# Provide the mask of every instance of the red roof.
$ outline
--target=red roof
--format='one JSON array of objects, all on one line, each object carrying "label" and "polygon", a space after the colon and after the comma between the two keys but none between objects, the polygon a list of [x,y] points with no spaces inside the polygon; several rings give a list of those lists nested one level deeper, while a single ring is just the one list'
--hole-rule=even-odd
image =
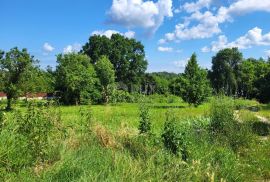
[{"label": "red roof", "polygon": [[4,92],[0,92],[0,97],[6,97],[6,94]]},{"label": "red roof", "polygon": [[[27,92],[26,97],[31,98],[43,97],[47,97],[48,94],[46,93],[28,93]],[[6,97],[6,94],[4,92],[0,92],[0,97]]]},{"label": "red roof", "polygon": [[27,92],[26,97],[30,98],[43,97],[47,97],[47,93],[28,93]]}]

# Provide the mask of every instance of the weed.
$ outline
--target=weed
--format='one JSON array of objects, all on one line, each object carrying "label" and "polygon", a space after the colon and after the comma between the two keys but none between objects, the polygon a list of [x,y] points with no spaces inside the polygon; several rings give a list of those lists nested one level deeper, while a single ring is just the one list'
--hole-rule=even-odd
[{"label": "weed", "polygon": [[141,134],[144,133],[149,133],[151,129],[151,124],[149,110],[149,106],[148,106],[143,103],[143,104],[140,105],[140,121],[139,130]]}]

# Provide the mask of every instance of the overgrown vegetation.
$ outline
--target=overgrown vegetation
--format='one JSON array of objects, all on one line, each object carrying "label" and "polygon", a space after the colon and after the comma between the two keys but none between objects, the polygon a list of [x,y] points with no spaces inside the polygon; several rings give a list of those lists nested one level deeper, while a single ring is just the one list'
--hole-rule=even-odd
[{"label": "overgrown vegetation", "polygon": [[[207,70],[199,67],[195,52],[191,57],[183,73],[177,74],[164,72],[158,73],[146,73],[147,63],[143,45],[134,39],[130,39],[118,34],[113,34],[111,38],[97,35],[91,36],[80,52],[57,55],[57,65],[55,70],[48,67],[46,71],[39,68],[38,63],[25,49],[14,48],[5,53],[0,51],[0,89],[8,97],[0,102],[6,109],[0,109],[0,181],[7,181],[257,181],[270,180],[269,106],[257,102],[270,102],[269,88],[270,62],[262,59],[256,60],[252,58],[245,60],[238,48],[221,49],[212,60],[212,70]],[[51,92],[51,100],[35,101],[27,97],[30,93]],[[20,96],[22,100],[16,102]]]},{"label": "overgrown vegetation", "polygon": [[19,111],[21,110],[16,110],[11,113],[1,113],[1,129],[0,136],[1,140],[0,145],[0,158],[1,178],[5,179],[5,178],[26,168],[41,164],[50,163],[60,159],[60,153],[61,139],[63,135],[63,131],[61,126],[61,122],[60,113],[58,113],[55,107],[50,105],[44,106],[38,106],[34,103],[30,103],[27,107],[25,112]]},{"label": "overgrown vegetation", "polygon": [[[16,181],[20,180],[27,181],[69,181],[118,180],[138,181],[142,180],[193,181],[218,181],[222,180],[231,181],[266,180],[270,179],[269,150],[270,145],[269,138],[265,139],[252,129],[257,121],[252,111],[244,110],[236,112],[235,108],[238,101],[221,96],[212,99],[211,103],[197,108],[193,108],[182,102],[183,107],[166,109],[155,107],[158,102],[138,104],[124,104],[101,106],[57,107],[47,104],[32,103],[26,108],[17,107],[13,112],[1,112],[1,140],[0,144],[1,168],[1,176],[2,180]],[[167,106],[175,105],[166,103]]]}]

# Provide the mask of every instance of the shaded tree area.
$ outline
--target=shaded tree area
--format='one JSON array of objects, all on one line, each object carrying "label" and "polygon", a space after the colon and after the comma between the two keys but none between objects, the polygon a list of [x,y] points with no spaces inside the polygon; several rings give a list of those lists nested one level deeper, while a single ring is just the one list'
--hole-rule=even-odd
[{"label": "shaded tree area", "polygon": [[198,63],[197,62],[197,57],[195,53],[194,53],[189,60],[187,65],[183,74],[179,76],[180,77],[176,79],[173,84],[176,84],[179,90],[178,91],[177,95],[181,96],[184,101],[195,106],[197,106],[204,102],[211,94],[211,90],[209,81],[207,78],[207,71],[199,67]]},{"label": "shaded tree area", "polygon": [[20,50],[16,47],[7,52],[0,51],[0,91],[6,93],[7,97],[7,104],[6,109],[10,110],[12,102],[21,96],[25,96],[31,93],[37,93],[41,92],[52,93],[59,97],[61,103],[68,104],[107,103],[112,102],[114,96],[118,94],[117,90],[122,90],[118,93],[129,95],[133,93],[138,94],[150,95],[154,94],[179,96],[185,101],[192,105],[197,106],[204,102],[208,96],[222,93],[228,96],[239,97],[250,99],[256,99],[264,103],[270,102],[270,58],[267,60],[250,58],[244,59],[242,53],[236,48],[227,48],[219,51],[212,59],[212,67],[210,70],[202,69],[198,64],[196,54],[192,55],[183,73],[178,74],[165,72],[145,73],[147,66],[147,62],[145,58],[144,46],[139,42],[134,39],[130,39],[118,34],[114,34],[110,38],[95,35],[90,37],[88,41],[79,53],[75,53],[61,54],[57,55],[57,65],[55,71],[51,66],[44,70],[39,67],[39,61],[29,54],[26,49]]},{"label": "shaded tree area", "polygon": [[26,49],[19,50],[16,46],[15,48],[13,48],[9,51],[5,53],[1,50],[0,61],[1,77],[0,77],[2,84],[2,90],[6,93],[7,97],[7,103],[6,110],[10,110],[11,108],[12,100],[14,100],[24,93],[31,92],[35,91],[37,88],[33,78],[38,74],[36,65],[38,60],[34,60],[34,57],[29,54]]},{"label": "shaded tree area", "polygon": [[105,56],[101,56],[101,57],[97,62],[95,66],[96,66],[96,71],[100,81],[100,83],[102,87],[103,102],[107,103],[109,102],[109,98],[113,91],[115,86],[114,84],[115,82],[115,72],[112,64],[109,59]]},{"label": "shaded tree area", "polygon": [[174,79],[178,77],[178,74],[166,72],[155,72],[153,73],[147,73],[145,74],[141,83],[141,92],[147,95],[156,94],[172,94],[171,90],[170,89],[170,84]]},{"label": "shaded tree area", "polygon": [[220,93],[223,92],[224,94],[232,96],[233,95],[237,95],[239,92],[238,87],[241,81],[240,78],[240,66],[242,62],[243,58],[242,53],[236,48],[228,48],[220,51],[212,58],[212,70],[210,73],[210,77],[212,84],[213,87],[216,93]]},{"label": "shaded tree area", "polygon": [[55,88],[59,93],[61,103],[62,102],[65,104],[77,104],[75,105],[89,103],[94,100],[98,102],[101,97],[100,90],[100,84],[95,71],[94,67],[91,63],[91,59],[85,55],[74,53],[68,54],[61,54],[57,56],[57,61],[58,65],[55,72],[56,78],[56,83]]},{"label": "shaded tree area", "polygon": [[268,75],[270,72],[270,66],[269,57],[267,61],[261,58],[257,59],[252,58],[244,59],[241,52],[236,48],[228,48],[219,51],[212,59],[212,69],[209,73],[209,77],[211,81],[212,86],[216,94],[220,93],[224,93],[225,95],[238,97],[242,97],[250,99],[255,98],[262,102],[269,102],[269,97],[267,98],[268,93],[267,88],[269,88],[270,83],[268,80]]},{"label": "shaded tree area", "polygon": [[113,34],[110,39],[104,36],[95,35],[90,37],[89,40],[83,47],[82,53],[88,55],[91,59],[91,63],[95,64],[101,56],[107,56],[113,65],[115,70],[116,82],[121,83],[118,85],[122,85],[126,86],[129,92],[136,91],[134,90],[139,90],[139,86],[143,76],[147,68],[147,62],[145,56],[144,46],[139,42],[134,39],[130,39],[123,36],[119,34]]}]

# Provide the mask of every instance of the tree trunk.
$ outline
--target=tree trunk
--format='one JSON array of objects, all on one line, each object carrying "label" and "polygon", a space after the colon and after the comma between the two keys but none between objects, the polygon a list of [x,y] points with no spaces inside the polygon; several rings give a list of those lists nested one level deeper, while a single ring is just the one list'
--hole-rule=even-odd
[{"label": "tree trunk", "polygon": [[11,104],[12,98],[9,96],[7,96],[7,103],[6,110],[9,110],[7,111],[11,110]]}]

